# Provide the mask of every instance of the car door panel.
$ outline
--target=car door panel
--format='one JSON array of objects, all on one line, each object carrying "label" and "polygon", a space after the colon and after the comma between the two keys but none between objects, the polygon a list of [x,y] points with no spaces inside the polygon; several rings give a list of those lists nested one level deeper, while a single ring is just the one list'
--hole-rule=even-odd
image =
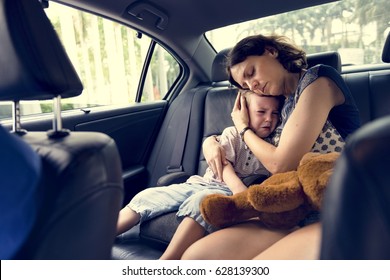
[{"label": "car door panel", "polygon": [[152,104],[141,104],[116,114],[99,116],[95,118],[78,122],[74,126],[74,131],[98,131],[107,134],[115,140],[121,156],[124,169],[133,165],[136,165],[144,162],[149,149],[153,141],[165,111],[165,106],[166,102],[162,101],[160,102],[155,102]]}]

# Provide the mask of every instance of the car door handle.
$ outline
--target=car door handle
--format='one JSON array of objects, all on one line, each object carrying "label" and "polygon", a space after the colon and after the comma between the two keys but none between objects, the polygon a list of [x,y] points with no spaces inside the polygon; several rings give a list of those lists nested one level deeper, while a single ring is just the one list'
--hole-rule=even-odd
[{"label": "car door handle", "polygon": [[162,11],[158,8],[148,3],[137,3],[137,2],[131,5],[130,5],[128,9],[127,8],[127,13],[133,16],[139,20],[144,20],[145,18],[144,14],[147,13],[151,14],[156,17],[157,17],[157,19],[154,24],[155,24],[155,27],[161,30],[165,30],[168,24],[168,18],[167,14]]}]

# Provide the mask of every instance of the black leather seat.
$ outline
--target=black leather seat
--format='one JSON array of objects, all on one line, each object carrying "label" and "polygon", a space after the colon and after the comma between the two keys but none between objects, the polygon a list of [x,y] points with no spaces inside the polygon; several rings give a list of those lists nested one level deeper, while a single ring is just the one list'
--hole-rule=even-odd
[{"label": "black leather seat", "polygon": [[390,174],[389,170],[390,164],[390,117],[384,117],[366,125],[356,132],[349,140],[342,155],[338,161],[323,203],[323,225],[321,251],[321,259],[344,259],[348,260],[367,259],[390,259]]},{"label": "black leather seat", "polygon": [[[38,0],[1,0],[0,11],[0,45],[0,100],[10,100],[14,102],[14,133],[18,135],[40,155],[42,166],[41,180],[37,192],[37,219],[26,241],[15,257],[19,259],[110,259],[112,246],[116,235],[116,222],[123,198],[123,189],[121,163],[115,142],[105,134],[90,132],[71,132],[62,128],[60,112],[60,98],[72,97],[81,94],[83,87],[52,26],[45,14]],[[19,100],[54,99],[54,111],[53,130],[46,132],[27,132],[22,129],[19,116]],[[14,191],[10,185],[8,192]]]}]

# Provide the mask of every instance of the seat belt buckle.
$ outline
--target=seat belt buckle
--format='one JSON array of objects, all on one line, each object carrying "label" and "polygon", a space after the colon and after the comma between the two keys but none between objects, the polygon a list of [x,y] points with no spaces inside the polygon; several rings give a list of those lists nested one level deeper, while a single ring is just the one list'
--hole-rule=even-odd
[{"label": "seat belt buckle", "polygon": [[183,166],[181,165],[177,167],[173,166],[167,166],[167,170],[166,168],[168,174],[171,173],[182,172],[183,170]]}]

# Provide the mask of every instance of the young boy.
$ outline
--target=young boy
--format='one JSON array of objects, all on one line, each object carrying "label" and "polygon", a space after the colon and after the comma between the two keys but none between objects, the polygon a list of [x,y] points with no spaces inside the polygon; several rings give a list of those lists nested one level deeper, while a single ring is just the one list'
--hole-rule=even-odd
[{"label": "young boy", "polygon": [[[225,129],[220,137],[220,143],[225,150],[226,158],[229,162],[224,168],[222,181],[218,179],[208,167],[204,176],[193,175],[185,183],[172,185],[167,187],[158,187],[145,189],[134,197],[127,206],[120,211],[117,227],[117,234],[123,233],[137,224],[162,214],[177,210],[177,217],[185,217],[180,224],[167,249],[160,259],[179,259],[185,250],[194,242],[204,236],[208,232],[216,230],[202,219],[199,208],[200,203],[205,196],[215,193],[230,195],[243,191],[247,188],[241,179],[251,175],[264,173],[264,168],[245,145],[239,132],[233,126]],[[261,138],[268,138],[279,122],[279,115],[282,104],[280,98],[269,96],[262,96],[249,91],[241,93],[245,96],[248,106],[250,125],[247,129],[251,129]]]}]

